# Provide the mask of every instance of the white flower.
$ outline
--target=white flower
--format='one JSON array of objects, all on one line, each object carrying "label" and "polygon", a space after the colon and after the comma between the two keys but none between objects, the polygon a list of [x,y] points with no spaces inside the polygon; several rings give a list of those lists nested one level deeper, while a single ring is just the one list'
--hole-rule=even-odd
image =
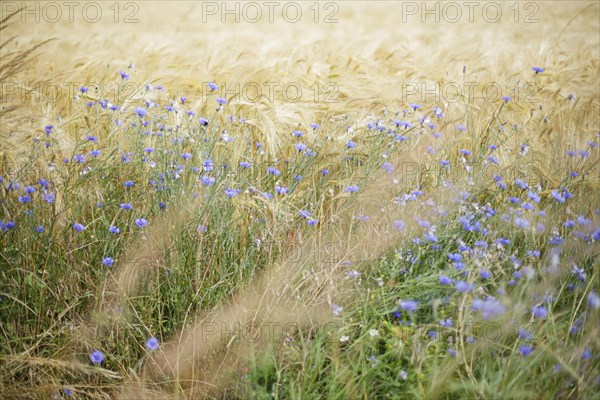
[{"label": "white flower", "polygon": [[379,330],[375,329],[370,329],[369,331],[369,335],[372,337],[380,336],[379,335]]},{"label": "white flower", "polygon": [[349,336],[345,335],[344,335],[340,337],[339,341],[342,343],[349,341]]},{"label": "white flower", "polygon": [[343,307],[336,305],[337,304],[332,304],[331,307],[332,307],[332,311],[334,316],[338,316],[343,310]]}]

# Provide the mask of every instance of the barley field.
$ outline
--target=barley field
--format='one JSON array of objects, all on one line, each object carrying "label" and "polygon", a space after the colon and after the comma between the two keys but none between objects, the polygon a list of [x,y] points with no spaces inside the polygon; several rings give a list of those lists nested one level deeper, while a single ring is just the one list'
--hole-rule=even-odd
[{"label": "barley field", "polygon": [[0,1],[0,399],[600,399],[600,4],[596,1],[428,2],[398,1],[300,1],[296,2],[196,1],[35,2]]}]

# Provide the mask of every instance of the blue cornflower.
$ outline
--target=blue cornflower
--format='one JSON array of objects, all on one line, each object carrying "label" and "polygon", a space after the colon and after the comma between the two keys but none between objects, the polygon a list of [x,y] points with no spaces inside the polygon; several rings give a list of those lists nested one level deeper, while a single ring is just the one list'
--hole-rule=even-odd
[{"label": "blue cornflower", "polygon": [[203,163],[203,167],[206,172],[210,172],[214,170],[214,162],[210,159],[206,159]]},{"label": "blue cornflower", "polygon": [[128,203],[120,203],[120,208],[124,210],[132,210],[133,208],[132,204]]},{"label": "blue cornflower", "polygon": [[399,304],[400,308],[406,311],[413,312],[417,309],[418,305],[419,304],[415,301],[411,300],[401,300]]},{"label": "blue cornflower", "polygon": [[106,266],[110,266],[114,265],[114,261],[115,261],[112,257],[106,256],[108,257],[104,257],[102,261],[102,264]]},{"label": "blue cornflower", "polygon": [[312,123],[311,122],[310,127],[315,130],[320,128],[320,125],[316,123]]},{"label": "blue cornflower", "polygon": [[454,264],[453,262],[453,267],[458,270],[461,271],[462,271],[466,268],[466,264],[463,262],[455,262]]},{"label": "blue cornflower", "polygon": [[526,356],[530,355],[533,351],[533,347],[532,347],[528,345],[522,345],[519,347],[519,351],[522,356]]},{"label": "blue cornflower", "polygon": [[518,227],[524,229],[526,229],[530,227],[530,223],[527,219],[519,217],[516,217],[514,221],[514,224]]},{"label": "blue cornflower", "polygon": [[417,222],[418,225],[423,228],[427,229],[431,228],[431,222],[425,219],[419,219]]},{"label": "blue cornflower", "polygon": [[218,98],[217,96],[216,101],[219,105],[223,105],[227,103],[227,100],[223,98],[219,97]]},{"label": "blue cornflower", "polygon": [[205,118],[201,117],[198,120],[200,124],[200,125],[205,126],[207,126],[209,124],[209,120]]},{"label": "blue cornflower", "polygon": [[207,175],[203,175],[201,178],[201,180],[202,184],[206,186],[210,186],[214,184],[216,180],[215,178]]},{"label": "blue cornflower", "polygon": [[296,150],[300,151],[304,151],[307,147],[307,145],[303,143],[299,143],[295,144],[295,146]]},{"label": "blue cornflower", "polygon": [[94,350],[90,355],[89,357],[91,361],[95,364],[100,364],[105,360],[105,356],[104,355],[101,351],[97,350]]},{"label": "blue cornflower", "polygon": [[545,68],[541,67],[537,67],[533,66],[531,69],[536,73],[536,75],[545,71]]},{"label": "blue cornflower", "polygon": [[480,273],[480,278],[483,279],[490,279],[492,275],[491,272],[490,272],[486,270],[481,270]]},{"label": "blue cornflower", "polygon": [[405,225],[404,221],[400,220],[395,220],[394,222],[394,226],[396,230],[401,231],[404,229]]},{"label": "blue cornflower", "polygon": [[574,227],[575,227],[576,224],[575,221],[571,220],[567,220],[563,225],[565,228],[570,229]]},{"label": "blue cornflower", "polygon": [[120,229],[118,227],[114,226],[110,226],[109,228],[109,232],[113,234],[118,234],[120,233]]},{"label": "blue cornflower", "polygon": [[74,162],[78,162],[84,164],[86,162],[87,156],[84,154],[74,155],[73,160]]},{"label": "blue cornflower", "polygon": [[251,167],[251,163],[246,161],[241,161],[239,164],[239,166],[245,169],[249,168]]},{"label": "blue cornflower", "polygon": [[433,243],[437,243],[438,242],[438,238],[436,236],[433,232],[429,232],[425,234],[424,233],[424,238],[428,241]]},{"label": "blue cornflower", "polygon": [[226,196],[227,196],[230,198],[232,198],[240,193],[241,193],[241,191],[240,189],[226,188],[225,191]]},{"label": "blue cornflower", "polygon": [[274,167],[271,166],[267,168],[266,172],[272,175],[279,176],[281,173],[281,171]]},{"label": "blue cornflower", "polygon": [[440,320],[440,325],[443,327],[450,327],[454,324],[453,323],[452,319],[448,318],[446,319],[444,319]]},{"label": "blue cornflower", "polygon": [[123,153],[122,152],[121,158],[122,162],[126,164],[131,162],[131,159],[129,158],[127,154]]},{"label": "blue cornflower", "polygon": [[496,239],[495,243],[499,245],[508,245],[510,244],[510,240],[505,238],[500,238]]},{"label": "blue cornflower", "polygon": [[578,215],[577,220],[577,224],[582,225],[590,225],[592,222],[592,220],[587,218],[586,217],[582,215]]},{"label": "blue cornflower", "polygon": [[18,197],[18,201],[21,203],[28,203],[32,201],[31,196],[27,194],[23,195]]},{"label": "blue cornflower", "polygon": [[528,252],[527,250],[527,255],[535,258],[539,258],[541,253],[540,252],[539,250],[529,250]]},{"label": "blue cornflower", "polygon": [[48,136],[49,135],[51,134],[54,127],[54,125],[48,125],[44,127],[45,132]]},{"label": "blue cornflower", "polygon": [[87,141],[91,141],[97,144],[98,140],[99,139],[95,136],[91,135],[86,135],[86,139]]},{"label": "blue cornflower", "polygon": [[349,149],[354,149],[356,147],[356,143],[354,141],[350,140],[346,143],[346,147]]},{"label": "blue cornflower", "polygon": [[581,359],[588,359],[592,357],[592,353],[590,349],[589,348],[585,348],[581,355]]},{"label": "blue cornflower", "polygon": [[134,181],[128,180],[124,182],[124,186],[128,188],[132,187],[136,184],[133,182]]},{"label": "blue cornflower", "polygon": [[505,308],[503,304],[493,297],[489,296],[485,300],[477,299],[473,300],[472,311],[481,311],[483,320],[488,320],[504,313],[505,312]]},{"label": "blue cornflower", "polygon": [[539,194],[536,193],[530,190],[528,193],[528,197],[533,201],[537,203],[539,203],[541,199],[540,198]]},{"label": "blue cornflower", "polygon": [[[48,189],[49,187],[49,183],[46,179],[42,178],[38,180],[38,184],[44,188],[44,189]],[[0,178],[0,184],[2,181],[1,176]]]},{"label": "blue cornflower", "polygon": [[209,82],[207,85],[211,91],[215,91],[219,89],[219,87],[216,83],[212,82]]},{"label": "blue cornflower", "polygon": [[148,225],[148,221],[146,219],[142,218],[138,218],[134,220],[135,225],[139,228],[143,228]]},{"label": "blue cornflower", "polygon": [[289,189],[288,187],[284,187],[277,185],[275,187],[275,191],[279,194],[284,194],[288,193]]},{"label": "blue cornflower", "polygon": [[306,218],[310,217],[311,213],[309,211],[305,210],[301,210],[300,212],[299,210],[299,215],[304,218],[306,219]]},{"label": "blue cornflower", "polygon": [[508,96],[502,96],[502,100],[506,103],[508,103],[511,99],[512,101],[512,98]]},{"label": "blue cornflower", "polygon": [[600,308],[600,296],[596,293],[592,291],[593,292],[590,292],[587,298],[587,302],[588,306],[594,309],[596,309]]},{"label": "blue cornflower", "polygon": [[549,243],[552,245],[557,246],[562,244],[563,242],[564,244],[564,239],[559,236],[552,236],[551,238],[550,236]]},{"label": "blue cornflower", "polygon": [[394,171],[394,167],[391,163],[387,162],[384,162],[382,165],[382,169],[383,169],[388,173],[392,173]]},{"label": "blue cornflower", "polygon": [[90,151],[89,152],[88,154],[92,157],[95,158],[99,156],[101,154],[101,150],[95,149]]},{"label": "blue cornflower", "polygon": [[473,291],[474,285],[469,283],[465,281],[458,281],[456,282],[455,283],[455,287],[457,291],[465,293]]},{"label": "blue cornflower", "polygon": [[499,165],[499,159],[497,157],[490,155],[489,154],[486,158],[486,162],[493,164]]},{"label": "blue cornflower", "polygon": [[534,317],[540,319],[545,318],[547,315],[547,310],[544,306],[540,305],[534,305],[531,310]]},{"label": "blue cornflower", "polygon": [[347,192],[351,193],[355,193],[359,191],[359,187],[356,185],[350,185],[346,187],[344,191]]},{"label": "blue cornflower", "polygon": [[44,193],[46,194],[42,195],[43,200],[50,204],[51,204],[54,202],[55,198],[55,194],[52,192],[48,193]]},{"label": "blue cornflower", "polygon": [[518,178],[515,179],[515,184],[521,188],[521,189],[525,190],[529,188],[528,184],[522,180]]},{"label": "blue cornflower", "polygon": [[73,222],[72,227],[76,232],[83,232],[81,231],[85,230],[85,226],[82,224],[78,223],[74,223]]},{"label": "blue cornflower", "polygon": [[563,193],[562,193],[557,190],[553,190],[551,193],[552,197],[558,202],[560,203],[564,203],[566,199],[566,198]]},{"label": "blue cornflower", "polygon": [[149,350],[156,351],[159,347],[159,340],[154,337],[149,337],[146,342],[146,346]]},{"label": "blue cornflower", "polygon": [[354,270],[350,271],[347,274],[350,279],[354,279],[360,277],[361,275],[362,274],[358,271]]},{"label": "blue cornflower", "polygon": [[123,80],[128,80],[130,76],[129,75],[129,74],[123,71],[118,72]]},{"label": "blue cornflower", "polygon": [[45,227],[41,225],[37,226],[33,229],[38,233],[44,233],[45,231]]},{"label": "blue cornflower", "polygon": [[6,222],[5,222],[2,220],[0,220],[0,231],[4,231],[12,229],[16,227],[16,223],[15,222],[10,220]]},{"label": "blue cornflower", "polygon": [[536,230],[541,233],[545,232],[546,228],[545,228],[544,224],[540,223],[537,223],[536,226]]},{"label": "blue cornflower", "polygon": [[138,107],[134,109],[134,111],[138,116],[140,118],[144,118],[147,114],[147,110],[141,107]]},{"label": "blue cornflower", "polygon": [[480,248],[484,248],[484,249],[488,248],[488,244],[487,241],[481,240],[474,242],[474,246]]},{"label": "blue cornflower", "polygon": [[459,262],[463,260],[462,254],[458,253],[449,253],[448,256],[449,260],[453,262]]},{"label": "blue cornflower", "polygon": [[304,132],[299,130],[295,130],[291,133],[296,137],[302,137],[304,134]]},{"label": "blue cornflower", "polygon": [[444,285],[450,285],[448,284],[452,283],[452,279],[446,276],[442,276],[439,278],[439,282]]},{"label": "blue cornflower", "polygon": [[313,226],[317,225],[319,221],[317,219],[311,218],[307,218],[307,220],[306,221],[309,226]]},{"label": "blue cornflower", "polygon": [[521,328],[519,328],[518,331],[518,335],[519,339],[524,340],[533,340],[534,337],[532,333],[531,333],[525,329]]}]

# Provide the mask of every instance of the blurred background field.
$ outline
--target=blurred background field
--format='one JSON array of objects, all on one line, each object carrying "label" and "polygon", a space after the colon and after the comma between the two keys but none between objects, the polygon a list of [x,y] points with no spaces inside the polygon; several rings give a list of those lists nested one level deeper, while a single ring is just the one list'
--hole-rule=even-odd
[{"label": "blurred background field", "polygon": [[[599,137],[600,133],[600,5],[595,1],[449,2],[371,1],[275,2],[270,23],[268,2],[4,2],[0,3],[0,392],[4,398],[467,398],[597,398],[600,381],[598,350],[600,205]],[[251,341],[235,328],[251,326],[263,339]]]},{"label": "blurred background field", "polygon": [[[319,114],[352,112],[359,117],[375,108],[397,107],[403,102],[422,101],[435,82],[441,84],[458,83],[465,94],[471,90],[462,81],[480,83],[471,89],[478,93],[484,85],[496,82],[502,89],[502,95],[508,95],[517,80],[526,81],[522,73],[533,65],[553,65],[543,89],[565,96],[574,91],[582,101],[589,101],[597,94],[598,40],[597,4],[593,2],[522,2],[500,5],[499,21],[494,23],[496,7],[484,8],[487,2],[470,9],[459,2],[460,19],[454,24],[454,12],[446,3],[356,2],[318,3],[299,3],[302,17],[294,24],[294,8],[282,3],[273,9],[273,23],[269,23],[269,7],[257,2],[262,16],[258,23],[250,23],[254,8],[238,2],[239,13],[221,15],[224,9],[235,10],[235,3],[177,1],[168,3],[150,2],[105,4],[85,9],[83,4],[73,8],[73,22],[69,21],[69,8],[60,6],[61,17],[53,24],[54,9],[43,2],[33,2],[30,12],[2,33],[4,37],[19,35],[7,50],[24,49],[50,38],[60,39],[43,46],[44,55],[14,80],[21,82],[49,81],[51,86],[39,86],[48,93],[36,93],[36,86],[24,88],[34,100],[30,111],[49,119],[67,112],[70,98],[68,83],[90,84],[114,77],[115,72],[133,62],[137,71],[130,80],[131,90],[149,81],[163,84],[174,95],[184,95],[197,102],[206,81],[228,82],[230,91],[248,87],[248,98],[255,99],[255,86],[244,86],[250,83],[258,83],[264,99],[239,104],[273,140],[283,140],[277,129],[299,123],[307,125]],[[295,86],[289,86],[287,100],[282,93],[284,85],[297,83],[302,89],[299,101],[293,103]],[[447,114],[458,119],[464,111],[460,104],[450,105]],[[522,95],[532,99],[531,108],[538,106],[531,89],[522,89]],[[102,16],[97,23],[86,22],[97,8]],[[456,91],[451,85],[447,90],[447,100],[454,100]],[[3,10],[12,10],[20,2],[4,2]],[[274,96],[269,96],[267,82],[274,82]],[[54,104],[39,101],[49,96]],[[435,95],[430,92],[428,100],[435,101]],[[443,102],[440,89],[434,90]],[[426,14],[437,7],[439,13]],[[490,88],[490,97],[497,97]]]}]

